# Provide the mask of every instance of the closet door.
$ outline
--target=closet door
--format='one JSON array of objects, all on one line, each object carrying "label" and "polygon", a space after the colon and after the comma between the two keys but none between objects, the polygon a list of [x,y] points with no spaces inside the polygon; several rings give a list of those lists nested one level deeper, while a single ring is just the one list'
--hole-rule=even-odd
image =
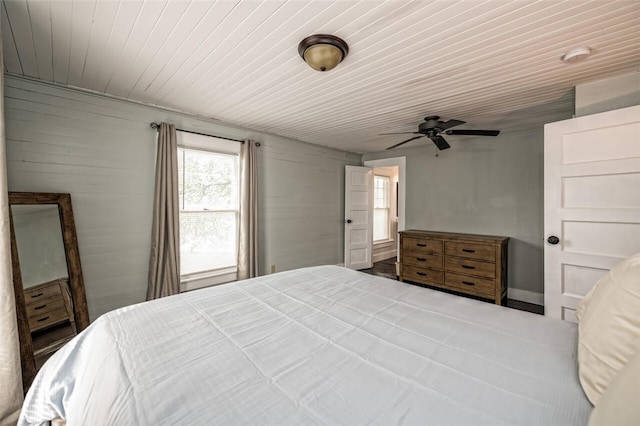
[{"label": "closet door", "polygon": [[575,322],[575,310],[580,300],[611,267],[621,260],[640,251],[640,105],[545,125],[545,208],[545,315]]}]

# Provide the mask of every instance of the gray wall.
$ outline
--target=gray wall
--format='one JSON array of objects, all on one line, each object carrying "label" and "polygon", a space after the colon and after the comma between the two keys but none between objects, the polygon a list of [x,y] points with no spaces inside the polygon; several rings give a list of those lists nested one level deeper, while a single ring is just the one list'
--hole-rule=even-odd
[{"label": "gray wall", "polygon": [[632,73],[597,81],[576,85],[575,90],[575,116],[583,116],[636,105],[640,105],[640,72]]},{"label": "gray wall", "polygon": [[497,137],[480,137],[456,140],[449,138],[452,148],[439,153],[439,157],[435,157],[435,147],[428,141],[418,147],[363,155],[363,161],[391,157],[406,156],[406,229],[418,229],[509,236],[510,240],[508,265],[510,297],[518,299],[542,303],[543,283],[543,129],[536,131],[501,134]]},{"label": "gray wall", "polygon": [[260,142],[259,161],[260,179],[259,212],[260,274],[266,274],[274,264],[277,271],[319,264],[337,264],[343,262],[344,165],[360,164],[361,156],[299,142],[154,107],[128,102],[39,82],[7,76],[5,80],[5,111],[9,191],[71,192],[90,313],[92,318],[115,308],[143,301],[145,297],[151,228],[156,133],[148,126],[151,121],[168,121],[181,128],[241,139],[250,138]]}]

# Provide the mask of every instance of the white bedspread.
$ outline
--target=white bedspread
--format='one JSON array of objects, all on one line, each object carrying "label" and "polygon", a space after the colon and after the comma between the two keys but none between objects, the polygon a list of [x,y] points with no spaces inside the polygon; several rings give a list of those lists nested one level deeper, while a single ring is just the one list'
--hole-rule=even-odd
[{"label": "white bedspread", "polygon": [[314,424],[343,425],[375,424],[384,425],[586,425],[591,408],[578,383],[576,357],[577,327],[572,324],[332,266],[323,266],[290,271],[193,292],[123,308],[104,315],[52,357],[41,370],[28,393],[19,424],[40,424],[57,417],[66,419],[68,425],[224,425],[247,424],[261,425]]}]

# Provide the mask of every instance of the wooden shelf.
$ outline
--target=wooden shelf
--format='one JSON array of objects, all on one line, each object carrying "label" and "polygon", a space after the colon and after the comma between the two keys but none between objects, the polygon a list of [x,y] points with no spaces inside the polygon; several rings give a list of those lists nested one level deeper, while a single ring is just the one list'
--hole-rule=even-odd
[{"label": "wooden shelf", "polygon": [[39,332],[32,333],[33,348],[36,361],[36,368],[39,368],[52,354],[63,346],[77,334],[75,328],[72,323],[66,322]]}]

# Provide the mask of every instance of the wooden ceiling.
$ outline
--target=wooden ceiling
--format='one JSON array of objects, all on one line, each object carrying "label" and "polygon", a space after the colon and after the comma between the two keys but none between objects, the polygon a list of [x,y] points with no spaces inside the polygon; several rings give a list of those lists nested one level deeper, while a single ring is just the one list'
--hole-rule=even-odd
[{"label": "wooden ceiling", "polygon": [[[465,129],[500,129],[504,132],[543,127],[544,123],[572,117],[575,85],[640,70],[640,2],[634,1],[439,1],[366,1],[277,0],[257,1],[97,0],[5,0],[1,9],[5,72],[167,107],[217,119],[224,122],[352,152],[377,152],[404,139],[402,135],[381,136],[377,133],[414,131],[427,114],[467,121]],[[318,32],[341,36],[350,46],[349,56],[335,70],[325,73],[313,71],[299,56],[296,48],[301,39]],[[588,46],[593,54],[585,60],[570,65],[559,60],[569,49]],[[447,137],[453,147],[460,136]],[[423,139],[409,143],[407,147],[424,144]]]}]

